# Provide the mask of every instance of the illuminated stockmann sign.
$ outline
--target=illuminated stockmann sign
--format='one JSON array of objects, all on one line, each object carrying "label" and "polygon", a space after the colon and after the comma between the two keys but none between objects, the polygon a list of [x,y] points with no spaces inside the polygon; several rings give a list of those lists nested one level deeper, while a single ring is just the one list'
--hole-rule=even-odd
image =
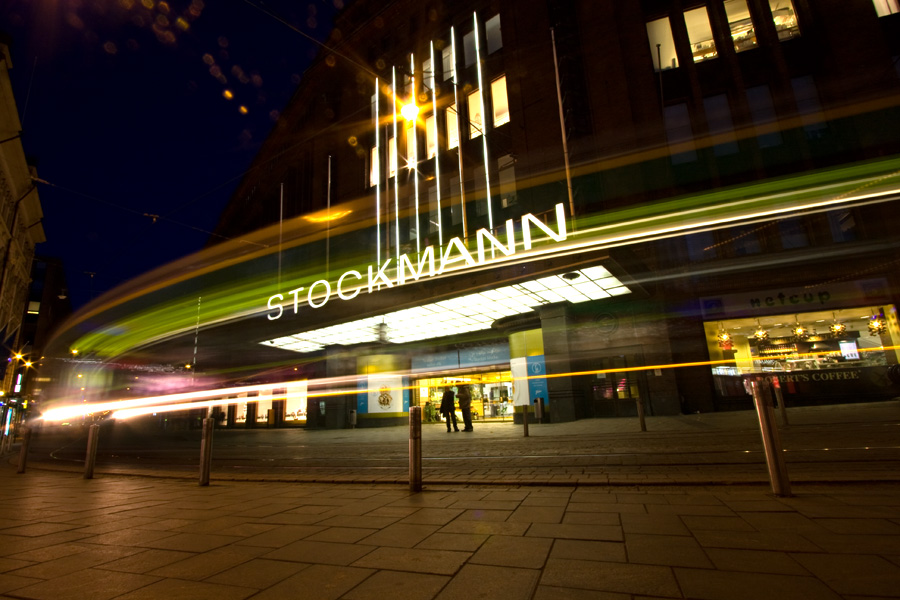
[{"label": "illuminated stockmann sign", "polygon": [[[476,232],[477,244],[477,255],[473,256],[459,237],[451,238],[446,246],[436,254],[435,246],[429,246],[420,254],[416,266],[407,254],[399,256],[395,265],[393,258],[389,258],[381,265],[368,265],[366,275],[356,270],[348,270],[333,283],[326,279],[316,280],[307,287],[300,286],[284,293],[277,293],[269,298],[267,304],[269,321],[279,319],[288,311],[293,310],[293,314],[298,314],[303,299],[310,308],[321,308],[336,294],[339,299],[346,301],[354,298],[364,291],[370,293],[385,288],[393,288],[421,278],[440,275],[448,271],[482,266],[515,255],[519,246],[516,241],[514,220],[510,219],[505,223],[507,244],[503,244],[486,229],[480,229]],[[555,206],[556,232],[530,213],[521,217],[521,246],[524,251],[532,250],[532,226],[537,228],[555,242],[565,241],[567,237],[564,206],[561,202]],[[502,255],[495,258],[497,252]]]}]

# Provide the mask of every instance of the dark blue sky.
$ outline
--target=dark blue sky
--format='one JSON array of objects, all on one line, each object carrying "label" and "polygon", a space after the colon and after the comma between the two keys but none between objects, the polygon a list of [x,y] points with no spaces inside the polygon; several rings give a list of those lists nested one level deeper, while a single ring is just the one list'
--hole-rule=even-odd
[{"label": "dark blue sky", "polygon": [[220,213],[319,46],[257,7],[261,6],[302,31],[323,41],[329,34],[337,0],[169,0],[4,0],[0,5],[0,28],[12,36],[13,84],[23,128],[22,138],[27,156],[37,162],[38,176],[48,184],[38,184],[48,242],[38,246],[37,253],[63,258],[74,308],[139,274],[203,247]]}]

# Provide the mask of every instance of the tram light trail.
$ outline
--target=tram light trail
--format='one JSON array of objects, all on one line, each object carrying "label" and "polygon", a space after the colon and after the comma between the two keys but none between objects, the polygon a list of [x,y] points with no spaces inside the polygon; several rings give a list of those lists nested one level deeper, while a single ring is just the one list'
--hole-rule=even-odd
[{"label": "tram light trail", "polygon": [[[111,419],[125,419],[152,414],[192,410],[232,404],[252,403],[274,399],[297,400],[346,395],[368,394],[372,392],[384,391],[383,388],[356,388],[358,377],[316,380],[296,380],[226,388],[220,388],[105,402],[72,404],[47,410],[41,417],[44,421],[53,422],[69,420],[97,413],[111,413]],[[661,364],[548,374],[534,376],[509,378],[509,381],[522,381],[531,379],[568,377],[695,367],[706,367],[734,364],[729,360],[715,360],[684,363]],[[875,348],[859,348],[859,352],[898,350],[900,346],[886,346]],[[416,389],[417,385],[386,388],[393,393]],[[826,352],[800,354],[801,358],[813,358],[829,354]],[[234,397],[241,393],[265,393],[260,396]],[[773,357],[768,356],[764,358],[752,357],[753,362],[769,360]],[[788,373],[772,373],[777,377]],[[318,390],[310,390],[310,388],[323,388]]]}]

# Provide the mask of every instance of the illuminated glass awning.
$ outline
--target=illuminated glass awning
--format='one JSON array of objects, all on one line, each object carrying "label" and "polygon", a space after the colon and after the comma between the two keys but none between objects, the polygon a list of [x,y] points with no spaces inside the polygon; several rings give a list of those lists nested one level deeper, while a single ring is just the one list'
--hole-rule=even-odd
[{"label": "illuminated glass awning", "polygon": [[262,342],[268,346],[299,352],[312,352],[330,345],[350,345],[379,341],[379,333],[386,328],[388,342],[403,343],[436,338],[489,329],[494,321],[503,317],[526,313],[541,305],[565,301],[579,303],[627,294],[632,291],[602,266],[595,266],[468,295],[296,334]]}]

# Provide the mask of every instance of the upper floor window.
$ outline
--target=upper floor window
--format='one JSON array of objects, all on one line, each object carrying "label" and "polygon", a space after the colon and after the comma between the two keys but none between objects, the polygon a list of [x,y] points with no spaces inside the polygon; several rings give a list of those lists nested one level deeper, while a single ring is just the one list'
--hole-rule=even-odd
[{"label": "upper floor window", "polygon": [[725,10],[735,51],[740,52],[757,47],[756,31],[747,5],[747,0],[725,0],[723,3]]},{"label": "upper floor window", "polygon": [[681,164],[694,161],[697,157],[693,142],[693,133],[687,104],[683,103],[665,107],[664,117],[667,141],[670,148],[672,164]]},{"label": "upper floor window", "polygon": [[454,104],[449,106],[446,110],[447,140],[447,145],[448,149],[452,149],[458,147],[459,143],[459,126],[458,113],[456,104]]},{"label": "upper floor window", "polygon": [[770,90],[767,85],[759,85],[746,90],[751,115],[757,135],[759,146],[763,148],[778,146],[782,143],[781,133],[778,129],[776,112]]},{"label": "upper floor window", "polygon": [[371,187],[375,187],[379,181],[379,155],[377,147],[372,147],[370,153],[369,185]]},{"label": "upper floor window", "polygon": [[473,30],[464,36],[463,40],[464,56],[464,63],[466,67],[474,65],[477,59],[477,55],[475,39],[475,31]]},{"label": "upper floor window", "polygon": [[486,21],[485,26],[486,42],[488,55],[494,53],[502,48],[502,42],[500,18],[499,14]]},{"label": "upper floor window", "polygon": [[433,158],[437,152],[437,142],[436,119],[433,114],[427,117],[425,121],[426,137],[426,155],[427,159]]},{"label": "upper floor window", "polygon": [[878,17],[882,17],[900,13],[900,0],[872,0]]},{"label": "upper floor window", "polygon": [[713,151],[716,156],[724,156],[737,153],[739,149],[734,133],[734,129],[727,97],[724,93],[716,96],[704,98],[703,104],[710,134],[715,138],[716,143],[713,147]]},{"label": "upper floor window", "polygon": [[671,28],[668,17],[649,22],[646,26],[655,71],[665,70],[678,67],[678,60]]},{"label": "upper floor window", "polygon": [[454,73],[453,56],[453,45],[449,43],[442,49],[442,64],[443,80],[446,81],[451,79]]},{"label": "upper floor window", "polygon": [[422,68],[423,73],[422,77],[422,81],[424,89],[428,91],[432,90],[434,87],[434,75],[431,58],[430,58],[423,61]]},{"label": "upper floor window", "polygon": [[498,127],[509,122],[510,119],[507,92],[506,80],[505,75],[495,80],[491,84],[491,93],[493,109],[493,126]]},{"label": "upper floor window", "polygon": [[700,7],[685,12],[684,16],[694,62],[698,62],[717,57],[717,52],[706,7]]},{"label": "upper floor window", "polygon": [[472,139],[482,135],[484,124],[482,113],[482,105],[481,90],[477,89],[468,95],[469,136]]},{"label": "upper floor window", "polygon": [[796,14],[793,5],[792,0],[769,0],[770,9],[772,13],[775,26],[778,33],[779,40],[783,41],[800,35],[800,30]]},{"label": "upper floor window", "polygon": [[389,172],[388,176],[393,178],[396,174],[397,170],[397,143],[395,137],[390,137],[388,141],[389,156],[388,165]]}]

